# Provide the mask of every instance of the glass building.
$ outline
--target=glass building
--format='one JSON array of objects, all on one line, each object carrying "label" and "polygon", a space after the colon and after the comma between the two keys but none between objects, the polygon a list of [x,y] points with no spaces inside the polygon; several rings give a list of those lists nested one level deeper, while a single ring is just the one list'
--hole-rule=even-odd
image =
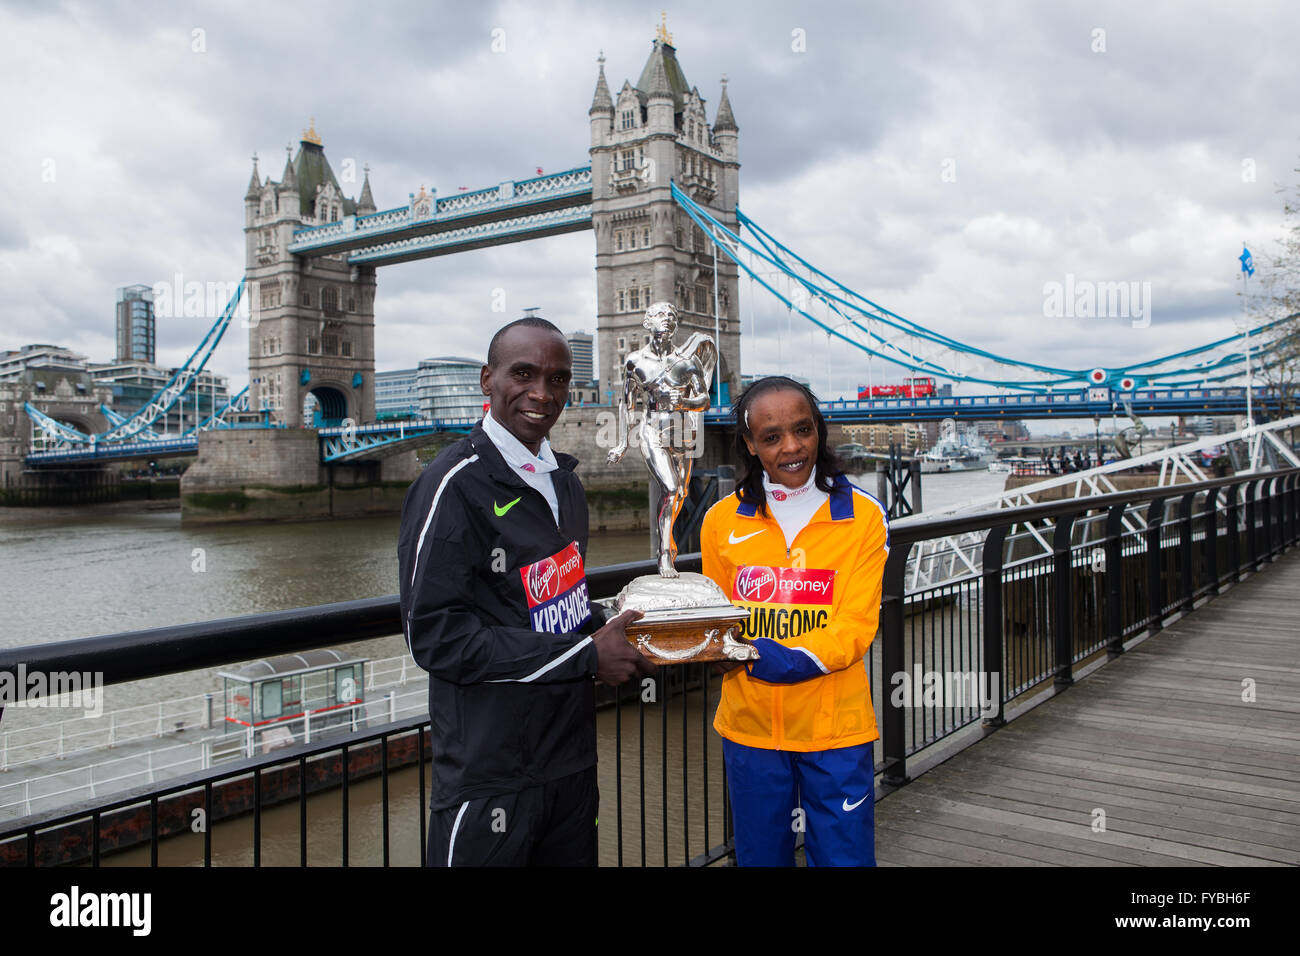
[{"label": "glass building", "polygon": [[376,421],[382,421],[420,417],[420,402],[418,390],[418,368],[378,372],[374,374]]},{"label": "glass building", "polygon": [[482,360],[450,356],[420,360],[417,375],[417,391],[421,418],[445,420],[462,420],[479,421],[483,416],[483,407],[487,399],[480,388],[480,374],[483,364]]},{"label": "glass building", "polygon": [[152,287],[144,285],[134,285],[118,288],[116,310],[116,338],[117,350],[116,361],[121,362],[143,362],[151,364],[155,362],[155,317]]}]

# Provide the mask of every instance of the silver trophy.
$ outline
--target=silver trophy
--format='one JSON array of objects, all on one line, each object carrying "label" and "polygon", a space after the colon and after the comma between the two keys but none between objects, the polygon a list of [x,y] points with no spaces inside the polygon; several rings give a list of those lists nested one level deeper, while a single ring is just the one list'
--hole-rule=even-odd
[{"label": "silver trophy", "polygon": [[[739,640],[740,624],[750,612],[733,606],[718,585],[700,573],[679,573],[674,566],[677,550],[672,527],[688,494],[692,461],[703,442],[703,412],[710,406],[710,389],[718,353],[710,337],[694,332],[684,344],[674,349],[672,341],[677,325],[677,311],[669,302],[659,302],[648,307],[643,324],[651,336],[646,346],[628,355],[621,369],[622,393],[618,411],[618,440],[608,455],[610,465],[619,462],[627,450],[630,426],[636,429],[642,455],[661,494],[657,518],[659,574],[637,577],[622,590],[615,601],[615,610],[637,609],[644,615],[628,628],[629,638],[645,656],[662,663],[717,660],[754,660],[759,656],[751,645]],[[638,423],[631,425],[639,399],[645,407]]]}]

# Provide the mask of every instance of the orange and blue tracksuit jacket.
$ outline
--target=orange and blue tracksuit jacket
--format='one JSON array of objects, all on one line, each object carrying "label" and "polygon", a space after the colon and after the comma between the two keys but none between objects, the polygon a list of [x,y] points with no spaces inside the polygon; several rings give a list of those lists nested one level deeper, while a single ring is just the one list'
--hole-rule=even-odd
[{"label": "orange and blue tracksuit jacket", "polygon": [[837,474],[831,495],[789,546],[778,522],[732,494],[711,507],[700,532],[704,574],[720,585],[733,604],[751,610],[742,636],[754,640],[761,659],[725,675],[714,727],[724,739],[755,748],[809,752],[866,744],[879,737],[863,659],[877,631],[888,542],[888,518],[877,500]]}]

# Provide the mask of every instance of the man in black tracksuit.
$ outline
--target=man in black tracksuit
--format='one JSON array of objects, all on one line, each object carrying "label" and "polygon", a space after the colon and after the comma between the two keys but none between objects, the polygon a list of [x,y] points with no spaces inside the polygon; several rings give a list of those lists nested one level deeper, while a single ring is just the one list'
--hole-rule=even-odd
[{"label": "man in black tracksuit", "polygon": [[428,865],[595,865],[597,812],[594,678],[616,684],[653,667],[625,641],[624,625],[636,615],[631,611],[605,624],[600,606],[591,604],[584,575],[588,527],[587,505],[571,456],[551,452],[545,438],[566,401],[572,359],[562,334],[543,319],[524,319],[503,328],[494,338],[482,376],[483,391],[493,399],[488,417],[465,438],[445,449],[410,487],[403,506],[398,548],[403,626],[413,659],[429,673],[433,760],[430,828],[427,856]]}]

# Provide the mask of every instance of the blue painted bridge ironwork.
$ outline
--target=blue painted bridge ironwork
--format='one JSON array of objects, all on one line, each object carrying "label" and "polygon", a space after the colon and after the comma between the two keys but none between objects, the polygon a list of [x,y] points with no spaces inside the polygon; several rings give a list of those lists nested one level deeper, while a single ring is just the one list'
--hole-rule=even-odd
[{"label": "blue painted bridge ironwork", "polygon": [[[1228,415],[1246,413],[1245,388],[1216,388],[1198,389],[1155,389],[1115,394],[1104,388],[1042,394],[957,396],[938,398],[895,398],[868,400],[838,400],[819,403],[826,419],[840,423],[918,421],[960,418],[971,420],[1069,418],[1086,418],[1129,413],[1119,402],[1125,401],[1135,413],[1150,415]],[[476,418],[408,420],[353,427],[332,427],[319,429],[322,462],[333,462],[382,457],[412,442],[443,432],[468,432]],[[56,466],[72,463],[136,459],[197,454],[198,444],[196,436],[172,440],[116,444],[29,454],[24,460],[29,467]],[[705,412],[705,425],[724,426],[734,420],[729,406],[716,406]],[[1254,388],[1254,402],[1258,413],[1277,401],[1268,388]]]},{"label": "blue painted bridge ironwork", "polygon": [[336,222],[296,230],[287,251],[298,256],[317,256],[347,253],[349,263],[379,266],[517,241],[591,229],[592,173],[590,165],[519,181],[508,181],[496,186],[438,199],[435,193],[412,194],[409,204],[364,216],[352,216]]}]

